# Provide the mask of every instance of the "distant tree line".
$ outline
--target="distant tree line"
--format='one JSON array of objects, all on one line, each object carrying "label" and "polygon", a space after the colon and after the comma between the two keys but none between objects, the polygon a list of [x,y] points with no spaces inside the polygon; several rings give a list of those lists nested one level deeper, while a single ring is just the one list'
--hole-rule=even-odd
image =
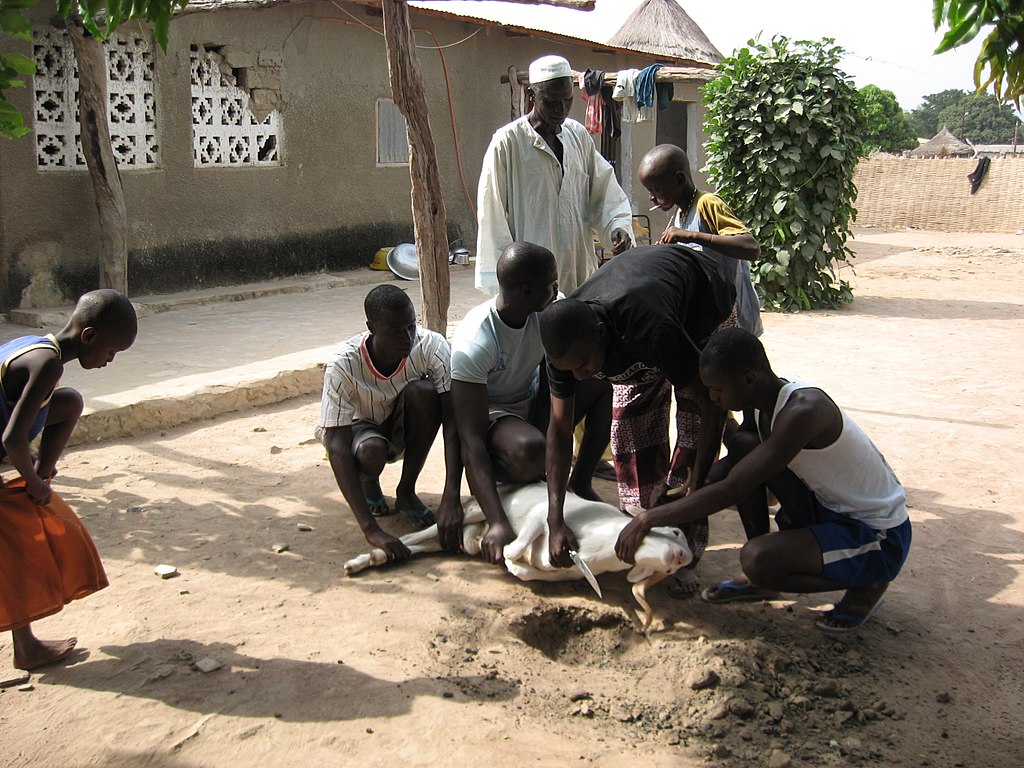
[{"label": "distant tree line", "polygon": [[896,153],[915,148],[919,139],[930,139],[945,127],[956,136],[973,144],[1010,144],[1014,139],[1014,128],[1022,123],[1010,105],[1002,103],[990,93],[971,93],[957,89],[950,89],[923,97],[922,104],[908,113],[903,111],[893,93],[873,85],[868,85],[858,90],[864,128],[864,143],[866,152],[877,150]]}]

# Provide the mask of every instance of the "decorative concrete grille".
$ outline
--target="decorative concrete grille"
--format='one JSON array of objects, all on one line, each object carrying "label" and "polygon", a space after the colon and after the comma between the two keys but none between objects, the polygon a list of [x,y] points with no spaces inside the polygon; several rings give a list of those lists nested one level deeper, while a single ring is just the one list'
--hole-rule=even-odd
[{"label": "decorative concrete grille", "polygon": [[[113,152],[120,169],[151,168],[159,165],[159,148],[156,125],[152,45],[148,35],[119,30],[103,43],[106,60],[109,105],[108,120]],[[72,45],[65,30],[49,29],[34,31],[34,58],[37,70],[34,79],[34,113],[37,165],[40,170],[83,170],[86,166],[80,143],[79,86],[77,65]]]},{"label": "decorative concrete grille", "polygon": [[237,166],[280,166],[280,145],[281,119],[279,110],[272,111],[260,124],[256,122],[249,108],[249,93],[236,85],[236,76],[217,51],[193,45],[191,55],[192,116],[194,164],[198,167]]}]

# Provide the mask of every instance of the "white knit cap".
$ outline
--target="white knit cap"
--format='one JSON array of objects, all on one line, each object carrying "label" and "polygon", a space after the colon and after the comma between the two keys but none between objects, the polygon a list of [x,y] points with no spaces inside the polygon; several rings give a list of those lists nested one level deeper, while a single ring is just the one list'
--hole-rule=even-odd
[{"label": "white knit cap", "polygon": [[569,62],[563,57],[556,55],[546,55],[532,62],[529,68],[529,78],[531,85],[566,77],[572,77],[572,72]]}]

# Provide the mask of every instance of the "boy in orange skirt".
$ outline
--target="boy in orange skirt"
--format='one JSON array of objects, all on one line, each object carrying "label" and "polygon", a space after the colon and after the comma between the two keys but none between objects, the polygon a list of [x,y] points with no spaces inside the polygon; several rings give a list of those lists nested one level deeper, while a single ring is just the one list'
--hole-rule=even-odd
[{"label": "boy in orange skirt", "polygon": [[[60,611],[66,603],[107,587],[108,582],[93,542],[79,519],[51,489],[49,482],[56,473],[56,465],[83,410],[83,399],[75,389],[57,386],[67,362],[77,359],[84,369],[102,368],[134,343],[138,327],[136,312],[129,299],[114,290],[97,290],[81,297],[67,325],[55,335],[22,337],[0,346],[0,455],[18,471],[20,477],[0,487],[0,631],[12,630],[15,666],[26,671],[61,660],[74,650],[76,638],[46,642],[33,636],[31,622]],[[30,442],[41,433],[37,458],[30,453]]]}]

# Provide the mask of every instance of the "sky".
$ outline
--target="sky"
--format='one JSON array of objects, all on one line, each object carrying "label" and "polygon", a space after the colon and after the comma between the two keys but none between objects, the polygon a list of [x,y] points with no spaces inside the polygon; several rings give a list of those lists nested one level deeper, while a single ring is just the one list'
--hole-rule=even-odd
[{"label": "sky", "polygon": [[[924,96],[952,88],[973,91],[973,69],[982,35],[963,48],[938,55],[932,55],[943,35],[932,26],[932,0],[863,0],[840,2],[836,0],[683,0],[679,3],[725,56],[759,34],[767,43],[773,35],[782,34],[793,40],[832,38],[848,52],[840,65],[859,88],[871,84],[893,92],[906,112],[920,105]],[[410,4],[540,29],[604,43],[613,35],[642,0],[596,0],[596,10],[587,12],[543,6],[522,5],[491,0],[444,0],[426,3],[412,0]]]}]

